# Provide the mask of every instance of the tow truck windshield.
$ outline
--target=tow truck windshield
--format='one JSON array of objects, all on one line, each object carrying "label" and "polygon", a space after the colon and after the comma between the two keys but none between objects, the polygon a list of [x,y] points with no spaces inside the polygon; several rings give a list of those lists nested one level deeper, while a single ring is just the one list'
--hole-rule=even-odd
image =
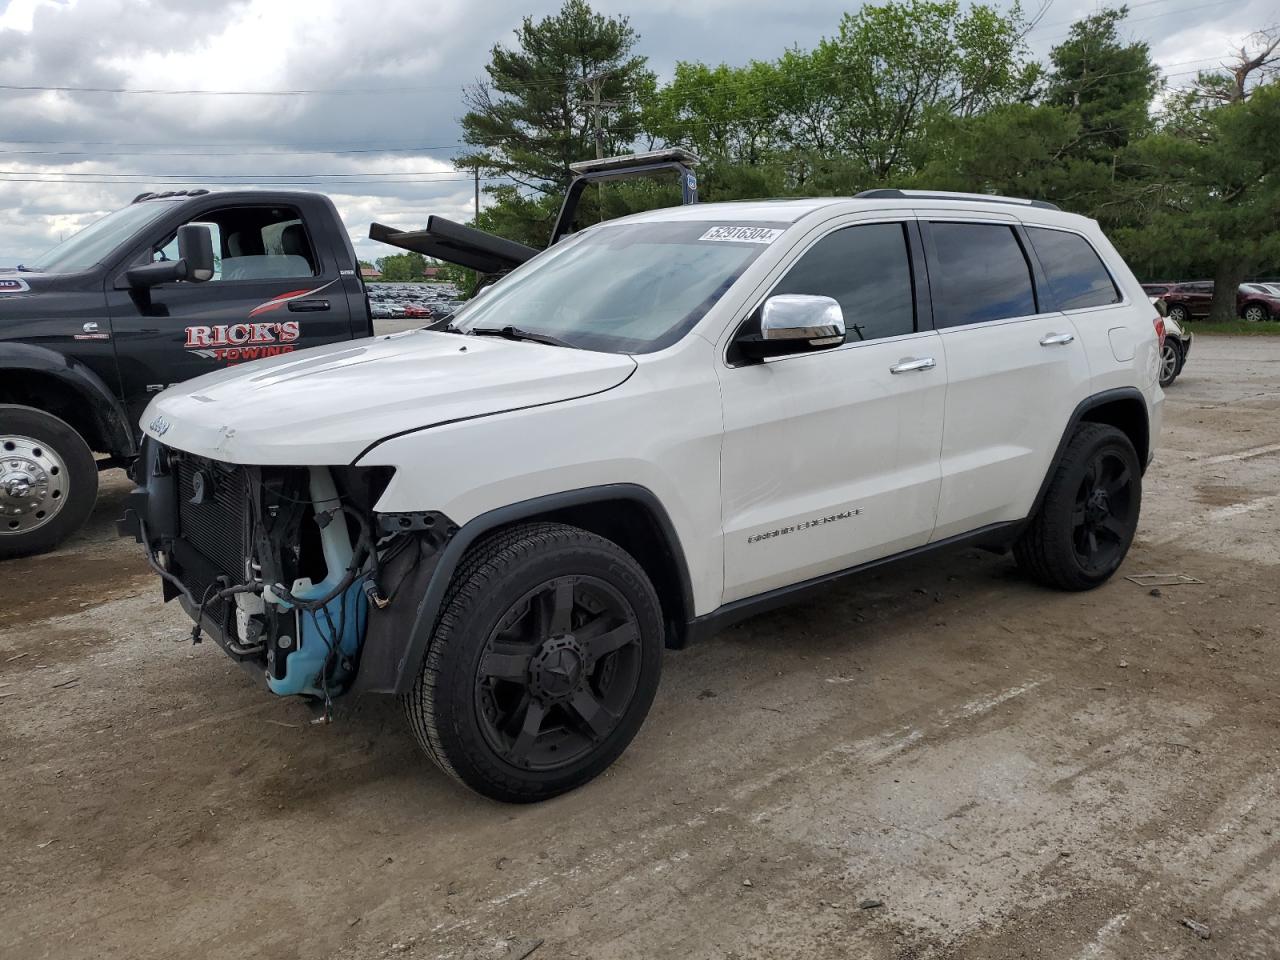
[{"label": "tow truck windshield", "polygon": [[137,232],[172,208],[165,202],[144,202],[131,205],[109,214],[76,233],[34,260],[24,262],[24,271],[54,274],[76,273],[90,269],[103,261],[124,242]]},{"label": "tow truck windshield", "polygon": [[461,333],[488,333],[517,330],[525,340],[538,338],[588,350],[617,353],[647,353],[662,349],[681,339],[785,228],[783,223],[717,223],[701,221],[659,221],[600,225],[569,238],[520,267],[455,315],[450,328]]}]

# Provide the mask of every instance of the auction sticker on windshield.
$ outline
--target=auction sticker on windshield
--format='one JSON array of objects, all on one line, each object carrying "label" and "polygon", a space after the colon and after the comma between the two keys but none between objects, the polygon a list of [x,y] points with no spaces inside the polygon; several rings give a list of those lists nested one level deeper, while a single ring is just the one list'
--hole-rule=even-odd
[{"label": "auction sticker on windshield", "polygon": [[775,241],[784,231],[783,229],[736,225],[724,225],[710,228],[698,239],[706,241],[746,242],[764,244],[769,244]]}]

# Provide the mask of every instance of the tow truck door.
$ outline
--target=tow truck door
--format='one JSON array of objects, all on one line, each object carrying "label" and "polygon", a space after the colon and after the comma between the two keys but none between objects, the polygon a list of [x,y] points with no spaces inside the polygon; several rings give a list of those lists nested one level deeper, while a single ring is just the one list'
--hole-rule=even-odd
[{"label": "tow truck door", "polygon": [[[325,229],[333,215],[307,197],[294,195],[285,203],[252,200],[184,205],[183,219],[164,225],[106,280],[108,307],[123,391],[130,417],[138,418],[153,394],[182,381],[235,364],[363,335],[364,322],[354,324],[347,288],[360,282]],[[123,275],[130,265],[177,257],[174,235],[179,224],[206,223],[212,232],[216,266],[214,279],[203,283],[171,282],[143,290],[130,289]]]}]

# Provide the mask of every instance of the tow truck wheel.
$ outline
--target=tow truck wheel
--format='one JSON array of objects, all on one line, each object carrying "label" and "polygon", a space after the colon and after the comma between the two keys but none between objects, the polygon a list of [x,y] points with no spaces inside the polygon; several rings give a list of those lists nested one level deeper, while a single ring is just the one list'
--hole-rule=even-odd
[{"label": "tow truck wheel", "polygon": [[510,527],[477,542],[462,561],[447,594],[420,674],[403,705],[420,747],[447,773],[482,795],[505,802],[534,802],[566,792],[596,777],[622,753],[643,723],[659,683],[664,624],[657,594],[641,566],[617,544],[578,528],[556,523],[527,523]]},{"label": "tow truck wheel", "polygon": [[0,405],[0,559],[39,553],[54,548],[83,524],[94,507],[98,485],[98,471],[92,452],[81,436],[65,422],[43,411],[24,406]]}]

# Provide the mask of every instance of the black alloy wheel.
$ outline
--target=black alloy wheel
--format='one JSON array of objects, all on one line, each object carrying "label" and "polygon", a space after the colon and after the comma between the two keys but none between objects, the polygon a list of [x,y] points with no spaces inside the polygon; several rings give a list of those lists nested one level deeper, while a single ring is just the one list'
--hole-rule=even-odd
[{"label": "black alloy wheel", "polygon": [[516,766],[532,770],[552,771],[572,766],[607,738],[618,724],[638,685],[641,661],[639,620],[625,597],[603,580],[588,576],[562,576],[541,584],[510,605],[490,634],[476,672],[476,701],[484,737],[496,754]]},{"label": "black alloy wheel", "polygon": [[1032,577],[1047,586],[1074,591],[1093,589],[1105,582],[1121,565],[1136,532],[1141,507],[1142,479],[1139,458],[1129,437],[1116,427],[1101,423],[1083,423],[1075,427],[1050,477],[1043,499],[1013,547],[1018,564]]},{"label": "black alloy wheel", "polygon": [[559,523],[527,521],[480,538],[466,553],[452,579],[413,689],[402,699],[407,717],[419,745],[445,772],[482,795],[506,802],[534,802],[569,791],[598,775],[620,756],[642,725],[658,687],[665,635],[662,605],[643,567],[618,544],[582,529]]},{"label": "black alloy wheel", "polygon": [[1087,575],[1095,576],[1115,569],[1128,546],[1136,520],[1133,475],[1123,456],[1115,450],[1104,448],[1096,453],[1088,465],[1076,493],[1075,507],[1072,513],[1072,540],[1078,562]]}]

